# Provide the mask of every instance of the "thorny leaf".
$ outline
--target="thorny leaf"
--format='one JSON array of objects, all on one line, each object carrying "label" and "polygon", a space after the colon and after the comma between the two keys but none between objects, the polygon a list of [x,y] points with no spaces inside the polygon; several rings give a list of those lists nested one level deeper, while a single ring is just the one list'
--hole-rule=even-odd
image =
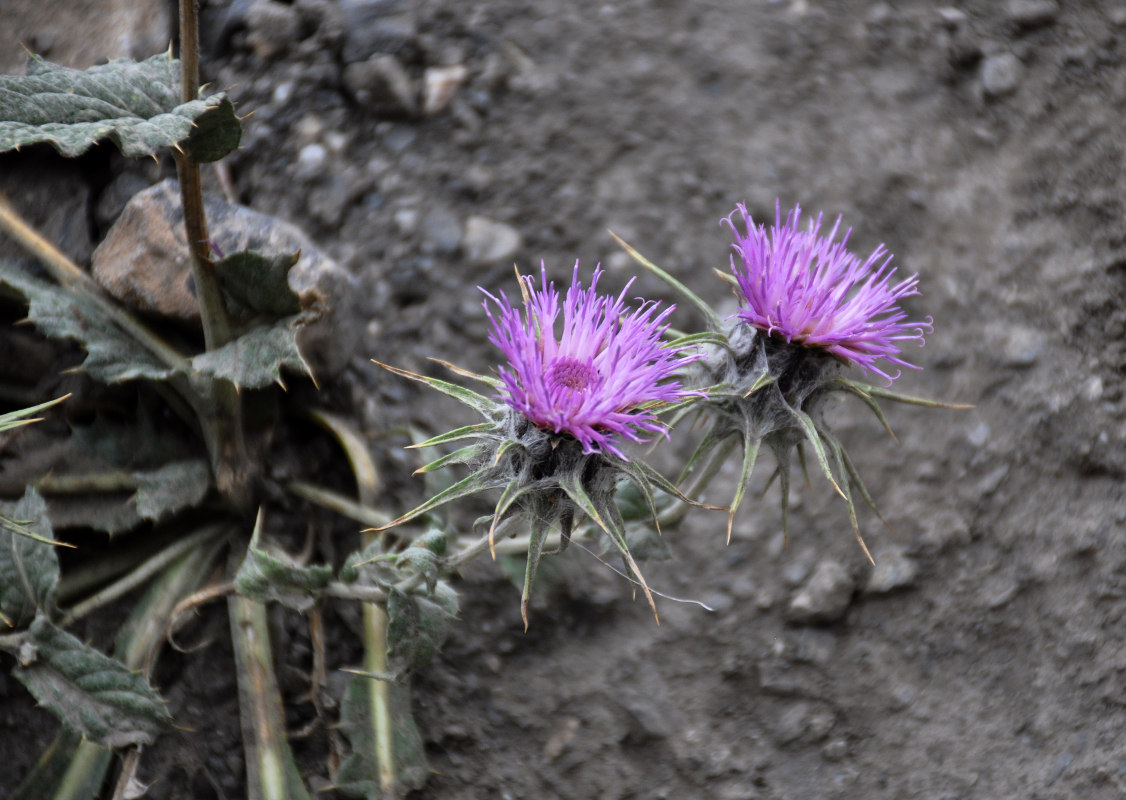
[{"label": "thorny leaf", "polygon": [[142,378],[161,380],[171,377],[173,371],[133,338],[116,325],[98,305],[85,295],[30,276],[20,268],[9,262],[0,261],[0,283],[10,286],[26,298],[29,304],[28,319],[49,337],[74,339],[89,353],[80,368],[106,384]]},{"label": "thorny leaf", "polygon": [[205,460],[175,461],[152,471],[133,473],[138,485],[134,500],[137,511],[141,518],[147,521],[158,521],[183,509],[194,507],[202,501],[211,485],[211,468]]},{"label": "thorny leaf", "polygon": [[297,263],[299,253],[288,253],[269,255],[251,250],[229,254],[214,264],[216,276],[231,305],[236,306],[232,310],[244,309],[276,319],[297,314],[302,308],[300,297],[290,288],[288,281],[289,270]]},{"label": "thorny leaf", "polygon": [[298,314],[269,325],[257,326],[220,348],[199,355],[191,359],[192,369],[202,375],[232,381],[239,389],[258,389],[274,384],[282,384],[281,369],[287,368],[301,374],[311,375],[311,370],[301,354],[296,341],[298,328],[309,320],[304,314]]},{"label": "thorny leaf", "polygon": [[242,128],[230,101],[222,93],[185,103],[180,103],[180,64],[165,53],[137,63],[123,58],[82,71],[54,64],[32,55],[25,76],[0,76],[0,152],[45,141],[66,157],[78,156],[102,139],[111,139],[126,157],[155,156],[161,149],[181,147],[197,162],[218,160],[238,146]]},{"label": "thorny leaf", "polygon": [[388,619],[388,666],[394,674],[404,674],[424,666],[436,654],[447,637],[452,623],[458,612],[459,606],[457,593],[446,582],[438,581],[432,595],[407,594],[394,588],[389,591],[387,607]]},{"label": "thorny leaf", "polygon": [[424,376],[399,368],[388,365],[373,359],[374,363],[395,374],[425,384],[435,390],[447,395],[477,411],[487,418],[493,418],[499,407],[497,403],[469,389],[438,379]]},{"label": "thorny leaf", "polygon": [[540,560],[542,556],[548,528],[544,521],[533,517],[529,540],[521,598],[521,615],[524,625],[525,633],[528,629],[528,609],[532,588],[535,581]]},{"label": "thorny leaf", "polygon": [[39,421],[30,416],[59,403],[71,395],[68,395],[34,406],[13,411],[0,415],[0,433],[18,427]]},{"label": "thorny leaf", "polygon": [[[335,779],[335,787],[347,796],[369,800],[386,800],[378,779],[380,772],[378,754],[379,750],[375,734],[376,726],[372,718],[376,680],[370,677],[355,675],[349,680],[341,706],[339,729],[349,742],[352,752],[343,760]],[[390,702],[393,725],[390,750],[393,754],[397,796],[405,795],[408,791],[421,789],[427,780],[428,772],[423,741],[411,712],[409,685],[403,681],[386,685]]]},{"label": "thorny leaf", "polygon": [[308,611],[315,603],[321,592],[332,581],[333,571],[330,565],[321,564],[306,566],[299,565],[283,555],[276,555],[257,547],[257,534],[237,574],[234,584],[238,593],[261,602],[278,602],[300,612]]},{"label": "thorny leaf", "polygon": [[94,649],[57,627],[43,615],[33,621],[20,650],[20,664],[13,672],[41,705],[46,707],[71,729],[107,747],[149,744],[173,722],[163,700],[141,675],[130,670],[122,663]]},{"label": "thorny leaf", "polygon": [[[0,628],[7,626],[23,628],[31,624],[38,613],[53,610],[59,573],[58,560],[53,545],[19,533],[5,526],[0,529]],[[13,503],[0,503],[0,512],[43,539],[49,540],[53,536],[44,501],[34,488],[28,487],[22,499]]]}]

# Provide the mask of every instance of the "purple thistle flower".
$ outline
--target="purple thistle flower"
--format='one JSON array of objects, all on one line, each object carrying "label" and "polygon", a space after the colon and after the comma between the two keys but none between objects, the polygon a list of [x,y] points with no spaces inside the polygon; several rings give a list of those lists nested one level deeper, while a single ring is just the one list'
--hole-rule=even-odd
[{"label": "purple thistle flower", "polygon": [[[924,334],[932,331],[933,318],[912,322],[897,304],[903,298],[918,295],[916,274],[892,287],[891,283],[896,270],[890,266],[892,257],[881,243],[864,261],[846,249],[852,228],[835,242],[842,221],[839,216],[827,236],[819,236],[822,214],[803,231],[799,231],[800,205],[791,210],[783,223],[779,201],[776,205],[776,223],[768,232],[765,225],[756,226],[742,203],[724,220],[736,236],[733,248],[741,263],[732,256],[731,265],[737,281],[741,306],[738,317],[765,333],[805,346],[823,349],[846,362],[881,376],[890,383],[900,376],[900,369],[889,374],[875,365],[878,358],[900,367],[920,368],[901,359],[899,342],[916,341],[924,345]],[[736,212],[743,217],[747,232],[741,234],[733,220]]]},{"label": "purple thistle flower", "polygon": [[536,290],[532,276],[521,276],[524,310],[513,307],[502,291],[499,299],[482,289],[487,298],[496,304],[500,313],[495,318],[487,300],[483,304],[493,326],[488,339],[503,352],[509,364],[498,368],[505,389],[501,399],[538,427],[574,437],[587,453],[603,452],[625,459],[618,446],[623,438],[642,443],[648,434],[668,434],[652,409],[699,393],[683,389],[680,382],[669,377],[698,355],[685,353],[686,347],[669,347],[660,340],[675,305],[658,313],[658,302],[645,302],[631,310],[624,301],[632,279],[617,298],[597,295],[596,287],[603,270],[596,268],[589,289],[582,288],[576,263],[564,304],[562,334],[556,339],[556,326],[561,300],[541,263],[541,288]]}]

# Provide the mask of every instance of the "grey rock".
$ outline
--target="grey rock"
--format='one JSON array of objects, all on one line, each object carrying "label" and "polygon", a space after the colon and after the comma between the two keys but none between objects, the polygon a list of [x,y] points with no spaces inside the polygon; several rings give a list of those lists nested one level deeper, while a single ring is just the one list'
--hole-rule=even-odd
[{"label": "grey rock", "polygon": [[836,716],[830,711],[826,709],[821,709],[812,713],[808,716],[806,730],[806,739],[814,744],[825,740],[836,724]]},{"label": "grey rock", "polygon": [[486,217],[476,215],[467,218],[464,229],[463,250],[471,265],[479,266],[504,264],[514,259],[522,246],[522,238],[519,232],[510,226]]},{"label": "grey rock", "polygon": [[778,720],[774,727],[775,737],[779,744],[788,744],[799,739],[806,733],[810,708],[808,703],[799,702],[787,709]]},{"label": "grey rock", "polygon": [[918,693],[912,686],[905,684],[900,684],[891,690],[888,706],[891,711],[898,712],[905,710],[915,703]]},{"label": "grey rock", "polygon": [[[193,289],[190,261],[182,219],[180,194],[177,182],[169,179],[134,196],[92,257],[91,270],[96,280],[113,296],[137,310],[188,322],[199,321],[199,308]],[[289,223],[209,195],[205,199],[210,237],[225,254],[251,249],[269,253],[301,251],[300,258],[289,274],[290,287],[299,295],[317,299],[325,313],[319,320],[301,330],[298,341],[317,378],[334,375],[347,365],[357,347],[364,327],[354,320],[358,295],[356,279],[321,251],[300,229]]]},{"label": "grey rock", "polygon": [[81,69],[116,58],[142,59],[166,49],[172,36],[172,4],[161,2],[137,2],[133,0],[37,0],[33,2],[7,2],[0,4],[0,73],[21,73],[28,57],[23,46],[53,62]]},{"label": "grey rock", "polygon": [[1055,0],[1009,0],[1006,10],[1006,19],[1011,22],[1023,28],[1030,28],[1042,26],[1054,22],[1060,12],[1058,4]]},{"label": "grey rock", "polygon": [[828,742],[822,747],[821,754],[824,759],[831,762],[836,762],[841,760],[847,756],[849,751],[848,741],[842,738],[837,738]]},{"label": "grey rock", "polygon": [[308,200],[308,210],[312,217],[322,224],[332,227],[336,226],[344,216],[347,208],[355,198],[355,193],[351,184],[345,179],[338,177],[333,177],[323,185],[319,186],[310,193]]},{"label": "grey rock", "polygon": [[1023,368],[1033,366],[1040,360],[1047,343],[1047,338],[1041,330],[1027,325],[1004,322],[994,322],[987,325],[985,331],[985,340],[991,342],[990,351],[999,358],[1003,366]]},{"label": "grey rock", "polygon": [[898,589],[908,588],[913,585],[918,576],[918,564],[901,548],[894,548],[878,554],[875,563],[864,590],[867,594],[885,594]]},{"label": "grey rock", "polygon": [[342,75],[345,86],[358,103],[368,107],[375,114],[388,116],[412,116],[419,112],[415,91],[410,75],[394,55],[378,55],[364,61],[347,64]]},{"label": "grey rock", "polygon": [[1126,27],[1126,5],[1125,5],[1114,8],[1108,12],[1108,18],[1111,23],[1112,24],[1118,27]]},{"label": "grey rock", "polygon": [[297,39],[300,33],[300,17],[295,7],[271,0],[257,0],[247,12],[247,42],[259,58],[269,60],[284,53]]},{"label": "grey rock", "polygon": [[952,29],[965,23],[968,18],[964,11],[955,7],[949,6],[946,6],[936,9],[936,13],[944,24]]},{"label": "grey rock", "polygon": [[855,586],[852,578],[846,569],[836,561],[824,560],[818,564],[812,575],[792,599],[788,609],[790,620],[799,623],[819,623],[830,622],[840,619],[848,609]]},{"label": "grey rock", "polygon": [[928,552],[940,552],[950,546],[966,544],[971,540],[971,534],[970,527],[966,519],[959,513],[951,509],[939,509],[926,516],[925,520],[921,522],[921,533],[919,537],[919,544],[922,549]]},{"label": "grey rock", "polygon": [[737,780],[731,780],[721,785],[714,795],[715,800],[757,800],[762,796],[749,780]]},{"label": "grey rock", "polygon": [[411,3],[401,0],[341,0],[340,8],[345,30],[342,58],[346,64],[361,62],[379,54],[405,54],[416,47],[418,36],[418,23]]},{"label": "grey rock", "polygon": [[423,78],[423,114],[429,116],[437,114],[444,110],[450,103],[458,89],[464,84],[468,77],[468,70],[464,65],[458,64],[453,66],[437,67],[430,67],[426,69]]},{"label": "grey rock", "polygon": [[966,440],[975,448],[979,449],[983,447],[989,442],[991,435],[991,429],[988,424],[982,421],[969,430],[966,434]]},{"label": "grey rock", "polygon": [[327,160],[328,154],[327,150],[322,144],[314,142],[303,146],[298,153],[295,172],[298,177],[314,177],[322,174]]},{"label": "grey rock", "polygon": [[1013,53],[1002,53],[991,56],[984,61],[981,68],[982,87],[986,96],[992,98],[999,98],[1011,94],[1017,90],[1023,77],[1024,68],[1020,60]]},{"label": "grey rock", "polygon": [[424,238],[424,247],[440,255],[451,255],[457,252],[462,242],[463,234],[461,223],[458,217],[449,209],[443,206],[435,206],[427,211],[422,222],[422,231]]}]

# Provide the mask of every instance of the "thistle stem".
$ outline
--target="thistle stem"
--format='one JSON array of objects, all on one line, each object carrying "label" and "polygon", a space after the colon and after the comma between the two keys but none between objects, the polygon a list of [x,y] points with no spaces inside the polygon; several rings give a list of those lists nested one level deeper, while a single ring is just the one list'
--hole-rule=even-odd
[{"label": "thistle stem", "polygon": [[[174,153],[181,189],[182,207],[194,281],[199,304],[206,350],[213,351],[229,343],[232,338],[231,325],[210,256],[210,245],[203,199],[200,166],[186,152],[178,151]],[[218,489],[239,511],[249,511],[253,505],[251,486],[255,477],[250,465],[245,439],[241,401],[236,388],[230,381],[218,379],[209,386],[213,413],[200,415]],[[180,0],[180,35],[181,96],[184,103],[197,99],[200,75],[199,48],[198,0]]]},{"label": "thistle stem", "polygon": [[274,671],[265,604],[236,594],[228,597],[231,631],[235,654],[239,689],[239,702],[247,768],[247,800],[312,800],[300,777],[285,734],[285,715],[280,691]]}]

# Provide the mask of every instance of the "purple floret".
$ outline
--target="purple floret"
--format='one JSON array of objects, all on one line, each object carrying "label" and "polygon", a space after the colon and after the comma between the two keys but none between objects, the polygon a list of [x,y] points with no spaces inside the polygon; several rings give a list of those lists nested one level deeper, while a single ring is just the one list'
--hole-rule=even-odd
[{"label": "purple floret", "polygon": [[555,338],[561,300],[554,284],[547,281],[546,268],[541,265],[541,288],[536,290],[532,276],[521,276],[524,309],[514,308],[502,291],[499,298],[481,289],[500,311],[495,317],[487,300],[484,304],[493,326],[489,338],[503,353],[508,363],[498,370],[505,389],[501,399],[540,428],[575,437],[587,453],[603,452],[625,459],[618,445],[625,439],[636,442],[648,441],[652,434],[667,434],[652,408],[696,395],[671,375],[699,356],[683,347],[669,347],[660,340],[675,305],[658,312],[658,302],[644,302],[631,310],[624,301],[632,279],[617,298],[598,295],[596,289],[602,270],[596,267],[590,287],[583,290],[576,265],[563,307],[562,336]]},{"label": "purple floret", "polygon": [[[881,243],[864,262],[846,249],[852,229],[835,242],[842,221],[839,216],[827,236],[819,236],[822,214],[803,231],[798,230],[802,210],[796,205],[783,222],[780,203],[776,204],[776,224],[768,231],[765,225],[756,226],[742,203],[726,220],[735,236],[731,266],[737,280],[741,319],[765,333],[808,347],[819,347],[847,362],[893,382],[901,373],[897,368],[892,375],[875,365],[878,360],[913,369],[919,368],[900,358],[900,342],[915,341],[924,345],[924,334],[931,333],[933,320],[909,321],[897,302],[919,293],[915,274],[894,286],[890,285],[896,271],[890,264],[892,257]],[[733,219],[737,212],[744,218],[746,234],[740,232]]]}]

